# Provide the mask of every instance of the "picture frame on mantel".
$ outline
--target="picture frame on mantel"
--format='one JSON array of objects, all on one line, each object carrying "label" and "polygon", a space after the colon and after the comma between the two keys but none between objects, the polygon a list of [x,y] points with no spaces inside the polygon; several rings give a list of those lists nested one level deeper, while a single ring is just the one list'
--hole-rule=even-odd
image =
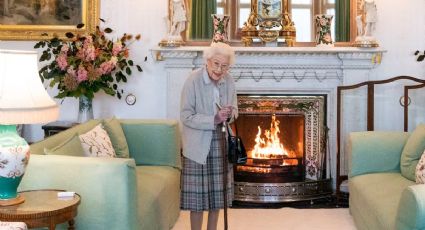
[{"label": "picture frame on mantel", "polygon": [[[7,0],[3,0],[3,6],[0,12],[0,40],[41,40],[53,38],[53,37],[66,38],[65,33],[70,32],[77,34],[94,32],[99,20],[99,8],[100,0],[68,0],[64,1],[50,0],[17,0],[13,1]],[[77,25],[84,25],[78,28]]]}]

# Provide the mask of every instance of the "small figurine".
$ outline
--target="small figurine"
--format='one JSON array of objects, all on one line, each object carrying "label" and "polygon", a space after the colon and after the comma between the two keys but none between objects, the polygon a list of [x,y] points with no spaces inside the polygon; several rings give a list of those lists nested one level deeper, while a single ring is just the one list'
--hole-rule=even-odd
[{"label": "small figurine", "polygon": [[171,26],[169,30],[169,35],[173,37],[180,37],[181,39],[181,34],[185,29],[187,19],[186,16],[186,8],[183,0],[172,0],[172,9]]},{"label": "small figurine", "polygon": [[364,13],[356,16],[357,36],[355,41],[353,45],[359,47],[378,47],[379,45],[373,35],[378,17],[377,12],[377,8],[374,0],[362,0],[360,7]]},{"label": "small figurine", "polygon": [[363,26],[362,15],[360,14],[361,15],[357,15],[356,18],[357,34],[357,36],[363,36]]},{"label": "small figurine", "polygon": [[165,18],[168,31],[167,32],[167,37],[159,43],[160,46],[169,47],[176,47],[180,46],[184,44],[184,42],[180,34],[185,30],[186,26],[187,18],[187,13],[185,4],[184,0],[170,0],[170,15]]},{"label": "small figurine", "polygon": [[364,34],[364,36],[373,36],[373,32],[375,28],[375,25],[377,21],[377,9],[374,0],[365,0],[364,5],[364,9],[366,13],[365,21],[366,23]]}]

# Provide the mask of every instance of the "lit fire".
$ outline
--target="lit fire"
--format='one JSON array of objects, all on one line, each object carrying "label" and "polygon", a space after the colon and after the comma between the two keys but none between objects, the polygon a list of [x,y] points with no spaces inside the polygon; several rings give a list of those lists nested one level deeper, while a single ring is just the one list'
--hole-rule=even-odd
[{"label": "lit fire", "polygon": [[293,153],[289,153],[284,147],[279,138],[280,129],[279,128],[279,122],[276,118],[275,114],[273,114],[271,124],[269,130],[265,129],[264,134],[265,138],[261,137],[262,130],[258,125],[258,132],[255,139],[255,144],[254,148],[250,151],[251,158],[264,159],[269,159],[289,157],[295,157]]}]

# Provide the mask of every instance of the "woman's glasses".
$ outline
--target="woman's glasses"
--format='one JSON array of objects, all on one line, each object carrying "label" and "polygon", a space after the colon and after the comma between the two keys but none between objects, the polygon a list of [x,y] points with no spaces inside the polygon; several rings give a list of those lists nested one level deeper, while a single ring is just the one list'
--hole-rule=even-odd
[{"label": "woman's glasses", "polygon": [[211,60],[211,67],[216,70],[227,71],[230,67],[230,65],[228,64],[221,64],[220,62],[213,60]]}]

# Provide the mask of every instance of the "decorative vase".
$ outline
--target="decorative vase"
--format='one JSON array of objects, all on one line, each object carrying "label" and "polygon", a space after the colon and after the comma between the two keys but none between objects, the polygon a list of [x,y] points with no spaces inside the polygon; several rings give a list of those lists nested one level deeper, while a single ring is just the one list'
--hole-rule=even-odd
[{"label": "decorative vase", "polygon": [[4,206],[18,204],[24,202],[24,198],[18,195],[17,190],[25,171],[30,155],[29,146],[26,141],[17,134],[16,127],[15,125],[0,125],[0,206]]},{"label": "decorative vase", "polygon": [[79,97],[79,103],[78,120],[77,118],[78,123],[83,123],[89,120],[94,118],[93,114],[92,103],[92,98],[89,98],[83,95]]},{"label": "decorative vase", "polygon": [[219,42],[227,43],[229,39],[228,38],[228,29],[229,21],[230,17],[227,15],[216,14],[212,14],[213,24],[213,29],[214,29],[213,33],[213,37],[212,42],[216,43]]},{"label": "decorative vase", "polygon": [[320,14],[315,16],[316,32],[316,46],[333,46],[333,43],[331,33],[331,27],[333,15]]}]

